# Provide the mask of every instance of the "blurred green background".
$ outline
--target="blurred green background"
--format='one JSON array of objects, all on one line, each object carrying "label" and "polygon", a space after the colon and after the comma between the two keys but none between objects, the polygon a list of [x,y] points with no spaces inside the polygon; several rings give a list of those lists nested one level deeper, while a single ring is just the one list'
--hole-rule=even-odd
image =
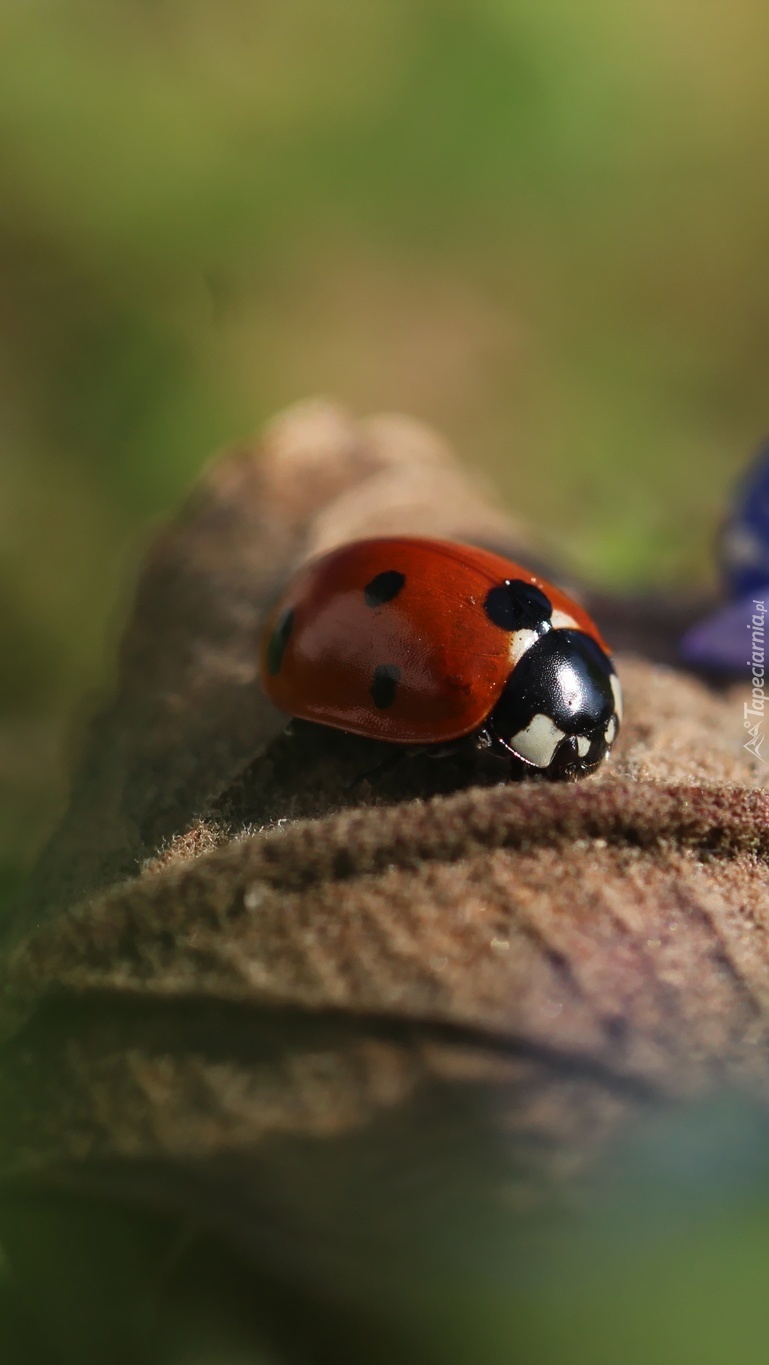
[{"label": "blurred green background", "polygon": [[507,504],[560,538],[581,570],[616,583],[691,579],[706,572],[711,531],[728,482],[768,423],[769,241],[769,8],[760,0],[434,0],[5,0],[0,19],[0,848],[6,885],[15,881],[60,802],[70,716],[105,678],[121,602],[148,525],[172,506],[213,447],[250,433],[280,405],[321,391],[360,410],[404,408],[436,424],[498,483]]}]

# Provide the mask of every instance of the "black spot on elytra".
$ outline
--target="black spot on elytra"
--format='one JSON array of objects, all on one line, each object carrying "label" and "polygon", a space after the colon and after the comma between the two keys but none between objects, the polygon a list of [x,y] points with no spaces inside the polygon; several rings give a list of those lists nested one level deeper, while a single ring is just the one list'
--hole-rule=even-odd
[{"label": "black spot on elytra", "polygon": [[364,596],[367,607],[374,608],[381,606],[394,599],[402,590],[406,580],[404,574],[396,570],[387,570],[377,575],[364,587]]},{"label": "black spot on elytra", "polygon": [[485,600],[484,607],[487,617],[495,626],[511,632],[523,629],[533,629],[542,633],[547,627],[552,615],[552,605],[545,593],[536,586],[514,578],[490,589]]},{"label": "black spot on elytra", "polygon": [[267,649],[267,669],[271,676],[275,676],[280,671],[286,647],[292,633],[294,622],[294,609],[287,609],[280,616],[272,632]]},{"label": "black spot on elytra", "polygon": [[377,665],[374,672],[370,693],[377,709],[387,709],[394,701],[397,687],[401,674],[400,668],[395,664]]}]

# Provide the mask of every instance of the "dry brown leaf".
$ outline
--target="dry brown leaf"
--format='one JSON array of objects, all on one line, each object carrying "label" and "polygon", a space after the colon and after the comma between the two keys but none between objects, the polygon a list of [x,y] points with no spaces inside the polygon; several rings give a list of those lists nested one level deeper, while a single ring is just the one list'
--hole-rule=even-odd
[{"label": "dry brown leaf", "polygon": [[379,785],[349,785],[378,751],[364,740],[316,730],[289,735],[258,689],[255,643],[261,620],[288,573],[308,555],[356,535],[400,530],[441,534],[516,551],[525,541],[471,488],[440,441],[417,423],[393,416],[360,423],[331,405],[314,402],[274,422],[260,448],[216,461],[147,557],[122,651],[119,692],[94,726],[67,816],[46,853],[8,942],[2,976],[8,1041],[0,1068],[0,1167],[5,1171],[191,1210],[263,1253],[301,1259],[307,1274],[321,1275],[313,1239],[334,1243],[346,1265],[360,1257],[361,1208],[375,1227],[393,1170],[412,1170],[411,1215],[451,1185],[490,1207],[519,1208],[596,1161],[606,1144],[650,1111],[725,1085],[763,1101],[769,1096],[769,891],[765,771],[743,749],[741,692],[716,690],[672,667],[676,635],[696,606],[592,596],[602,623],[627,651],[618,658],[627,696],[627,722],[613,762],[582,785],[470,785],[453,766],[415,762]]}]

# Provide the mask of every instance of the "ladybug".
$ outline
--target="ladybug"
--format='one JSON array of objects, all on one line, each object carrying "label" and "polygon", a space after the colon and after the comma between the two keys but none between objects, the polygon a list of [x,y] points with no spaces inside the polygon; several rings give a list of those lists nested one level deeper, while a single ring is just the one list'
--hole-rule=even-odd
[{"label": "ladybug", "polygon": [[265,692],[278,707],[293,716],[374,739],[444,754],[465,746],[507,759],[511,776],[527,772],[572,779],[592,772],[608,754],[621,720],[621,689],[606,645],[589,615],[563,592],[512,561],[488,551],[455,542],[411,537],[387,537],[350,542],[311,562],[298,573],[270,616],[262,640],[261,669]]}]

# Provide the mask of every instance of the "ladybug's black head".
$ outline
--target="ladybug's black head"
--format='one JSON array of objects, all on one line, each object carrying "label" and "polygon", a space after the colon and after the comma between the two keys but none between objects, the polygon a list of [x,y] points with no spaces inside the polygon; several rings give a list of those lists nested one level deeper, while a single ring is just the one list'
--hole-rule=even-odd
[{"label": "ladybug's black head", "polygon": [[621,715],[621,694],[618,680],[608,656],[590,635],[573,629],[553,629],[537,638],[521,657],[511,673],[500,698],[485,726],[494,752],[511,754],[551,778],[577,778],[592,772],[605,757],[618,732]]}]

